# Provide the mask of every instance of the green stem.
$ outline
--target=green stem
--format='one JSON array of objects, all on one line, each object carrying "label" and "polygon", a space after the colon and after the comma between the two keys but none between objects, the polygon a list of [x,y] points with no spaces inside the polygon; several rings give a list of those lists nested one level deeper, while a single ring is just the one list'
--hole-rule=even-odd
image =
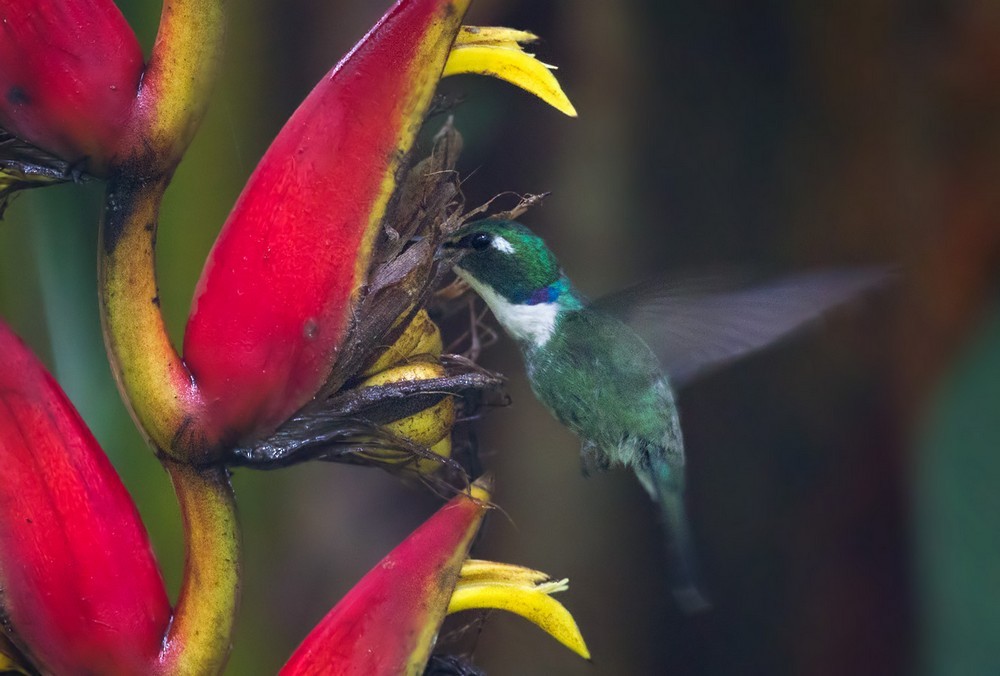
[{"label": "green stem", "polygon": [[159,207],[173,171],[202,119],[221,56],[224,30],[224,0],[165,0],[158,34],[138,97],[137,113],[109,175],[101,237],[99,277],[102,318],[109,357],[119,388],[138,425],[156,449],[184,462],[203,462],[210,459],[217,442],[204,434],[204,410],[195,384],[169,339],[160,310],[155,270],[155,246]]},{"label": "green stem", "polygon": [[187,541],[183,583],[161,656],[161,674],[215,674],[221,672],[228,657],[240,587],[241,544],[232,489],[225,468],[195,468],[217,444],[204,434],[204,407],[193,379],[168,338],[160,309],[155,269],[155,247],[159,208],[173,172],[201,122],[222,54],[225,0],[164,0],[159,31],[138,97],[134,120],[110,172],[100,236],[99,277],[102,322],[110,361],[120,390],[138,425],[158,451],[178,460],[164,459],[181,508]]},{"label": "green stem", "polygon": [[171,477],[181,510],[185,530],[186,548],[184,576],[182,586],[160,660],[160,673],[164,676],[220,673],[228,660],[240,591],[242,545],[234,497],[227,471],[221,468],[199,469],[184,464],[167,461],[165,465]]},{"label": "green stem", "polygon": [[159,28],[149,63],[145,71],[137,105],[136,133],[147,151],[152,150],[157,156],[156,166],[163,173],[171,173],[188,146],[206,110],[210,92],[222,59],[224,41],[226,0],[164,0]]},{"label": "green stem", "polygon": [[112,371],[133,417],[155,448],[177,459],[204,459],[210,442],[198,430],[202,428],[201,400],[189,373],[169,340],[160,309],[155,274],[155,242],[158,211],[167,179],[145,181],[136,177],[142,174],[127,166],[115,172],[109,179],[100,235],[99,280],[102,322]]}]

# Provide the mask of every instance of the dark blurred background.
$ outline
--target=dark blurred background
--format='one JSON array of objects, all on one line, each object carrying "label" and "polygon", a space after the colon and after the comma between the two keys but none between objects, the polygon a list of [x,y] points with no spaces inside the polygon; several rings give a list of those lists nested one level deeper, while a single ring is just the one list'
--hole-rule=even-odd
[{"label": "dark blurred background", "polygon": [[[523,620],[497,613],[458,644],[494,674],[1000,674],[1000,332],[1000,4],[992,0],[872,0],[862,3],[805,0],[599,1],[476,0],[468,23],[511,25],[545,36],[536,52],[553,64],[581,116],[572,121],[499,81],[461,77],[444,85],[467,99],[455,112],[467,145],[461,164],[470,205],[504,190],[554,193],[523,219],[546,237],[577,284],[594,296],[661,274],[733,265],[777,274],[810,267],[892,262],[903,272],[898,286],[831,315],[816,329],[697,383],[681,395],[695,535],[716,608],[705,616],[683,617],[669,598],[657,515],[636,481],[623,472],[583,479],[575,441],[531,397],[510,341],[501,340],[484,362],[511,375],[512,407],[489,414],[478,434],[486,460],[498,478],[498,504],[476,554],[528,565],[572,580],[562,600],[574,613],[595,657],[592,666],[577,659]],[[166,197],[159,240],[161,299],[178,344],[193,288],[213,238],[257,159],[300,99],[381,14],[389,1],[233,0],[228,58],[207,119]],[[247,552],[245,593],[230,674],[272,674],[306,633],[349,587],[440,503],[427,491],[372,469],[314,464],[275,473],[236,472]],[[167,479],[132,427],[110,378],[99,330],[95,284],[96,230],[101,188],[65,186],[20,197],[0,225],[0,312],[46,359],[111,456],[141,508],[172,589],[178,584],[182,555],[180,525]],[[120,0],[148,49],[160,7],[151,0]]]}]

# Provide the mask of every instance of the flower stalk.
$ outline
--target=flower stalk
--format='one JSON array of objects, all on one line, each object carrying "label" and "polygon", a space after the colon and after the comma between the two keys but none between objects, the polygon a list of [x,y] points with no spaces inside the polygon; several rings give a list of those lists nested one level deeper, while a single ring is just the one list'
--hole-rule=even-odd
[{"label": "flower stalk", "polygon": [[224,45],[226,0],[164,0],[158,32],[139,92],[132,129],[134,135],[132,147],[122,154],[123,158],[142,157],[144,152],[152,150],[154,174],[169,174],[175,168],[194,136],[207,108],[209,97],[221,63]]},{"label": "flower stalk", "polygon": [[206,457],[205,449],[214,446],[201,427],[202,400],[190,374],[172,345],[163,322],[155,273],[155,243],[158,213],[167,179],[138,180],[130,170],[124,170],[109,179],[100,234],[102,245],[99,255],[99,289],[105,340],[115,378],[137,425],[157,452],[173,457],[194,460]]},{"label": "flower stalk", "polygon": [[164,647],[159,659],[161,674],[206,674],[221,673],[230,652],[235,618],[240,591],[242,546],[235,501],[227,471],[220,468],[202,470],[174,462],[166,462],[181,509],[186,542],[185,563],[183,581],[170,628],[164,640]]},{"label": "flower stalk", "polygon": [[136,103],[136,112],[109,178],[100,238],[99,281],[102,320],[112,370],[135,421],[159,453],[199,462],[218,441],[204,433],[201,399],[187,369],[169,340],[160,310],[155,273],[155,247],[159,208],[173,171],[202,119],[221,56],[224,31],[224,0],[167,0],[163,6],[160,28]]}]

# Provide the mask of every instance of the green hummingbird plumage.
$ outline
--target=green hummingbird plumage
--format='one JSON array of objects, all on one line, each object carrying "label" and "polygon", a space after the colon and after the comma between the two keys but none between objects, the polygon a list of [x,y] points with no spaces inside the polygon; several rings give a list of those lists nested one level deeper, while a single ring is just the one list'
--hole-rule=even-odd
[{"label": "green hummingbird plumage", "polygon": [[694,580],[694,567],[683,501],[684,477],[684,450],[674,397],[654,353],[632,329],[611,315],[590,307],[573,287],[542,240],[517,222],[482,221],[466,228],[448,245],[468,251],[456,264],[455,271],[488,303],[501,325],[520,343],[533,392],[559,421],[581,437],[584,466],[590,468],[628,467],[634,471],[653,499],[660,503],[674,550],[675,595],[691,610],[707,605]]},{"label": "green hummingbird plumage", "polygon": [[[635,330],[599,305],[590,304],[575,289],[542,239],[517,222],[485,219],[465,226],[446,242],[446,248],[460,251],[453,270],[485,300],[502,326],[520,345],[532,390],[557,419],[581,438],[584,470],[622,466],[632,469],[648,493],[660,506],[672,556],[673,591],[682,608],[691,612],[709,607],[697,581],[695,562],[684,502],[684,446],[674,394],[667,376],[675,369],[685,377],[763,346],[884,277],[880,270],[810,274],[767,288],[734,294],[709,294],[693,303],[661,293],[662,326],[653,327],[658,341],[668,348],[659,357]],[[743,308],[764,308],[751,317],[741,316]]]}]

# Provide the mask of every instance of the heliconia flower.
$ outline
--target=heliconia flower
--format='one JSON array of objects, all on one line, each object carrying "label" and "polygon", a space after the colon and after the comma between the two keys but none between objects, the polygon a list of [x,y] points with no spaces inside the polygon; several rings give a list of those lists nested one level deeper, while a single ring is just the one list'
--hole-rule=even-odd
[{"label": "heliconia flower", "polygon": [[544,64],[522,49],[521,45],[535,42],[540,38],[530,32],[498,27],[463,26],[455,41],[454,47],[445,66],[444,76],[472,73],[490,75],[514,84],[534,94],[547,103],[568,116],[577,117],[577,112],[552,73],[554,67]]},{"label": "heliconia flower", "polygon": [[172,614],[160,573],[135,506],[104,453],[56,383],[19,339],[0,323],[0,465],[3,469],[0,485],[0,583],[3,626],[9,638],[36,667],[47,673],[91,673],[114,674],[149,673],[156,662]]},{"label": "heliconia flower", "polygon": [[330,374],[335,351],[346,329],[354,297],[367,274],[374,237],[394,189],[399,168],[421,124],[470,0],[400,0],[308,96],[278,135],[252,175],[214,245],[197,288],[184,341],[184,358],[206,402],[213,425],[241,436],[263,436],[275,429],[315,395]]},{"label": "heliconia flower", "polygon": [[569,649],[583,658],[589,660],[590,653],[571,614],[564,606],[550,596],[554,593],[568,590],[568,579],[555,580],[545,573],[516,565],[470,559],[464,563],[459,580],[449,602],[448,613],[480,609],[499,609],[517,614],[533,622]]},{"label": "heliconia flower", "polygon": [[281,131],[251,177],[215,243],[198,285],[184,341],[184,358],[207,408],[208,434],[239,441],[267,436],[311,399],[327,381],[371,267],[372,253],[407,155],[427,111],[436,86],[443,74],[476,73],[500,76],[535,92],[567,113],[573,109],[549,71],[517,46],[529,34],[493,29],[473,29],[493,42],[465,39],[468,55],[455,62],[452,48],[470,0],[399,0],[353,50],[321,81]]},{"label": "heliconia flower", "polygon": [[118,148],[122,133],[132,115],[143,70],[143,55],[136,37],[112,0],[5,0],[0,6],[0,127],[14,136],[63,160],[76,170],[101,174]]},{"label": "heliconia flower", "polygon": [[565,588],[565,580],[551,583],[546,575],[516,566],[466,560],[468,550],[485,514],[489,495],[484,485],[476,483],[470,495],[461,494],[450,501],[390,553],[347,594],[302,643],[280,672],[284,676],[309,676],[323,674],[373,676],[423,673],[446,613],[473,608],[501,607],[526,616],[587,660],[590,655],[576,625],[566,609],[547,595]]},{"label": "heliconia flower", "polygon": [[152,442],[170,456],[215,459],[222,448],[266,437],[321,391],[330,376],[371,267],[373,249],[411,147],[441,76],[469,73],[497,76],[534,93],[569,115],[576,113],[548,69],[519,47],[535,36],[513,30],[459,26],[471,0],[399,0],[361,42],[322,80],[281,131],[246,186],[208,259],[193,302],[181,361],[166,336],[155,300],[155,237],[157,210],[173,171],[199,124],[220,55],[224,19],[221,1],[176,0],[165,5],[157,38],[147,66],[131,30],[111,0],[8,0],[0,11],[0,213],[11,191],[89,174],[109,179],[102,235],[102,300],[109,353],[128,405]]}]

